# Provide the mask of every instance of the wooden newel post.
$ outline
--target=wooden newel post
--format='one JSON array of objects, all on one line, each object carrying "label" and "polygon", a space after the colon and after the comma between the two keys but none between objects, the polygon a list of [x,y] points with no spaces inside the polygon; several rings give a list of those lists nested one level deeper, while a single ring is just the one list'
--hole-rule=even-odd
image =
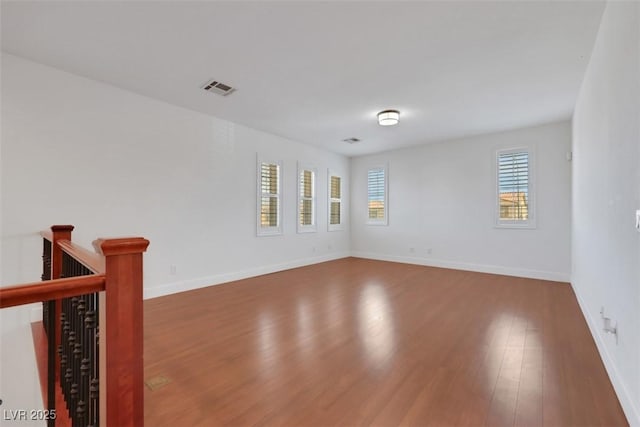
[{"label": "wooden newel post", "polygon": [[53,239],[52,243],[51,266],[51,279],[57,279],[61,278],[62,270],[63,266],[62,261],[63,250],[58,246],[58,241],[65,240],[71,241],[71,234],[74,229],[74,225],[53,225],[51,228]]},{"label": "wooden newel post", "polygon": [[100,426],[135,427],[144,426],[143,355],[143,255],[150,242],[143,238],[120,238],[118,239],[98,239],[93,243],[96,250],[105,257],[105,291],[100,300],[100,402]]},{"label": "wooden newel post", "polygon": [[[50,227],[52,232],[51,259],[51,279],[57,279],[61,278],[63,269],[63,250],[58,246],[58,241],[65,240],[71,241],[72,237],[73,225],[54,225]],[[56,380],[60,380],[60,364],[58,352],[58,347],[62,341],[62,327],[61,323],[62,301],[56,299],[55,304],[54,323],[53,328],[55,335],[55,355],[56,353],[54,370]]]}]

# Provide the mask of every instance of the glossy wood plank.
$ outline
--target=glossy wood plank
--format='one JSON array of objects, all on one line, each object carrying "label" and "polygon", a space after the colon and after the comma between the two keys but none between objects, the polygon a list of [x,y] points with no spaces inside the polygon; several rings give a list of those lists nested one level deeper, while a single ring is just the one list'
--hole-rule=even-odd
[{"label": "glossy wood plank", "polygon": [[163,426],[256,425],[269,426],[337,425],[526,426],[626,426],[626,421],[569,284],[349,258],[145,301],[144,326],[145,378],[163,375],[171,381],[161,389],[145,390],[145,424]]}]

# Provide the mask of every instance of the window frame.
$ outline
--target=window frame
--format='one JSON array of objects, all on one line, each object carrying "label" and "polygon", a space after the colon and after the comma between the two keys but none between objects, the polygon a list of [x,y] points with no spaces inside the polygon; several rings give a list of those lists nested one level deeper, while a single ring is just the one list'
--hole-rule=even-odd
[{"label": "window frame", "polygon": [[[296,215],[297,229],[297,233],[304,233],[317,232],[317,169],[313,166],[303,164],[299,162],[298,164],[297,179],[297,217]],[[301,195],[301,175],[304,171],[308,171],[312,173],[311,194],[311,207],[312,211],[311,218],[312,224],[306,225],[301,224],[301,212],[302,214],[301,203],[306,198]]]},{"label": "window frame", "polygon": [[[283,226],[282,222],[283,218],[282,212],[283,202],[283,162],[279,160],[275,160],[265,157],[257,156],[256,169],[256,186],[257,200],[256,210],[257,216],[256,218],[257,236],[273,236],[283,234]],[[273,196],[277,197],[278,202],[277,215],[277,226],[263,227],[261,223],[261,219],[262,213],[261,209],[263,197],[273,197]],[[262,193],[262,164],[274,164],[278,166],[277,183],[278,193]]]},{"label": "window frame", "polygon": [[[327,231],[338,231],[343,230],[344,226],[344,205],[343,201],[344,199],[343,190],[344,186],[343,183],[344,179],[342,175],[329,169],[328,168],[327,189],[328,202],[327,213]],[[340,222],[337,224],[331,224],[331,211],[332,203],[337,201],[340,205],[340,215]],[[340,179],[340,198],[333,198],[331,191],[331,184],[332,177],[336,177]]]},{"label": "window frame", "polygon": [[[387,226],[389,221],[389,193],[388,189],[389,185],[389,181],[388,164],[379,164],[370,166],[367,168],[366,181],[366,185],[367,189],[366,196],[367,203],[366,204],[366,213],[367,219],[366,224],[368,225]],[[374,170],[383,170],[384,174],[384,186],[383,184],[384,192],[383,202],[384,204],[384,217],[380,219],[371,219],[369,215],[369,173]]]},{"label": "window frame", "polygon": [[[503,148],[496,150],[493,161],[494,167],[494,184],[495,188],[494,195],[494,214],[495,228],[514,229],[533,229],[537,228],[536,219],[535,175],[535,150],[529,146],[519,146],[510,148]],[[528,184],[527,188],[528,202],[527,208],[528,216],[528,220],[513,220],[501,219],[500,214],[500,195],[499,166],[500,156],[506,154],[522,153],[526,152],[528,156]]]}]

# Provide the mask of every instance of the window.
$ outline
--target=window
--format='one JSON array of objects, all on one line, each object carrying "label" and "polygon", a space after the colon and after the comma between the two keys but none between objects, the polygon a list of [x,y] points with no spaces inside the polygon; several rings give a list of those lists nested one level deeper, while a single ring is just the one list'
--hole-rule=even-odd
[{"label": "window", "polygon": [[258,179],[258,196],[257,207],[258,205],[257,232],[258,235],[270,235],[281,234],[282,230],[281,225],[281,163],[277,162],[265,161],[259,160],[257,173]]},{"label": "window", "polygon": [[315,188],[316,174],[315,169],[299,166],[298,173],[298,232],[316,232],[316,192]]},{"label": "window", "polygon": [[342,177],[330,171],[328,173],[329,179],[328,186],[329,190],[328,199],[329,210],[328,215],[329,219],[328,226],[329,231],[342,230]]},{"label": "window", "polygon": [[523,148],[522,149],[500,150],[497,154],[497,225],[505,227],[519,227],[530,228],[535,227],[533,215],[533,204],[532,155],[530,150]]},{"label": "window", "polygon": [[368,169],[368,224],[377,225],[387,225],[388,221],[387,185],[387,178],[386,167],[377,167]]}]

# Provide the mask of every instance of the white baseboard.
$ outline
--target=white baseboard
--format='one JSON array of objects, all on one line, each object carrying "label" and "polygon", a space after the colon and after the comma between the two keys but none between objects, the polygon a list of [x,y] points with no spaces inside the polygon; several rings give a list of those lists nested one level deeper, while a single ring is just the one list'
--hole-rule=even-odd
[{"label": "white baseboard", "polygon": [[631,427],[640,427],[640,407],[638,402],[634,402],[616,365],[605,344],[599,323],[588,311],[586,304],[572,282],[571,285],[577,298],[578,303],[592,335],[610,380],[624,412]]},{"label": "white baseboard", "polygon": [[565,273],[537,270],[525,269],[491,265],[470,263],[415,257],[410,257],[382,254],[371,253],[356,251],[352,251],[351,256],[361,258],[404,263],[469,271],[538,279],[551,281],[566,282],[570,282],[570,273]]},{"label": "white baseboard", "polygon": [[144,299],[148,299],[196,289],[267,274],[319,263],[344,258],[350,256],[349,252],[340,252],[322,256],[301,259],[283,263],[257,267],[241,271],[226,273],[183,281],[170,283],[162,285],[144,289]]}]

